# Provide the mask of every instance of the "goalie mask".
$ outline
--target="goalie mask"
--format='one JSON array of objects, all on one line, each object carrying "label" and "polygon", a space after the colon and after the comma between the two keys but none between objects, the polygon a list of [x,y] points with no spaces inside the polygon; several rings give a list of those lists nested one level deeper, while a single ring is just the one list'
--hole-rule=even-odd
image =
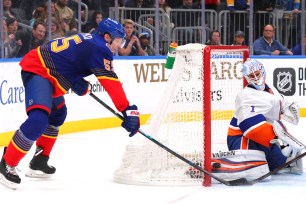
[{"label": "goalie mask", "polygon": [[243,75],[247,81],[247,82],[253,86],[258,90],[264,90],[265,86],[266,73],[264,67],[262,63],[254,59],[250,59],[248,58],[243,65],[243,70],[242,68]]}]

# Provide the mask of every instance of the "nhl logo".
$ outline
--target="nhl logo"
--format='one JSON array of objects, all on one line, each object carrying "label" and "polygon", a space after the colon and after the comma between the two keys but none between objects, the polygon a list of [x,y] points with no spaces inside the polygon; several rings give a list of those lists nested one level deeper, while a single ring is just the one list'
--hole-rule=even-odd
[{"label": "nhl logo", "polygon": [[276,68],[273,73],[273,84],[276,89],[282,94],[286,96],[292,96],[295,94],[296,90],[296,74],[294,69],[289,67],[287,68]]},{"label": "nhl logo", "polygon": [[277,86],[278,90],[280,90],[282,92],[286,92],[291,90],[292,86],[292,76],[290,72],[279,72],[277,76]]}]

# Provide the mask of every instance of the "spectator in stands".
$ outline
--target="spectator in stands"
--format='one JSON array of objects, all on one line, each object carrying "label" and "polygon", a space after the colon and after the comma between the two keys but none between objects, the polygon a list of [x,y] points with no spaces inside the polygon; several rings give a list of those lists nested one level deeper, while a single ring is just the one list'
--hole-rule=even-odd
[{"label": "spectator in stands", "polygon": [[[60,37],[65,37],[65,35],[60,26],[59,20],[57,18],[53,17],[51,19],[51,39],[62,38]],[[48,19],[45,19],[45,23],[48,28]]]},{"label": "spectator in stands", "polygon": [[[51,7],[51,17],[53,17],[57,19],[58,21],[60,20],[60,16],[59,12],[55,6],[55,2],[51,2],[50,9]],[[48,17],[49,16],[48,11],[48,3],[47,1],[44,5],[43,9],[42,20],[46,20]]]},{"label": "spectator in stands", "polygon": [[[302,55],[302,44],[300,43],[296,45],[295,45],[293,49],[292,50],[293,55]],[[304,55],[305,53],[306,55],[306,33],[303,40]]]},{"label": "spectator in stands", "polygon": [[[220,4],[220,0],[206,0],[205,3],[205,9],[213,10],[217,11]],[[194,5],[198,7],[197,8],[201,9],[202,1],[203,0],[194,0]]]},{"label": "spectator in stands", "polygon": [[181,6],[182,5],[182,1],[174,0],[168,0],[168,5],[172,8],[177,8]]},{"label": "spectator in stands", "polygon": [[263,31],[263,36],[256,39],[253,45],[254,53],[254,55],[292,55],[292,52],[282,45],[278,40],[274,40],[274,35],[275,29],[273,25],[269,24],[268,24],[264,26]]},{"label": "spectator in stands", "polygon": [[[160,8],[170,17],[171,8],[168,4],[168,0],[160,0],[158,1],[159,5],[159,9]],[[172,30],[174,27],[174,23],[170,22],[170,25],[160,22],[160,27],[161,27],[160,29],[164,31],[165,29],[166,31],[166,27],[167,27],[171,26],[170,27]],[[148,18],[147,19],[147,23],[148,23],[153,26],[155,26],[154,18],[150,17]],[[149,27],[151,30],[151,28],[154,29],[154,27]]]},{"label": "spectator in stands", "polygon": [[23,56],[31,50],[43,44],[47,40],[45,39],[46,33],[46,25],[43,21],[39,20],[35,21],[35,22],[31,33],[26,32],[22,35],[24,35],[23,39],[25,39],[22,47],[19,53],[19,56],[17,57],[21,57]]},{"label": "spectator in stands", "polygon": [[209,40],[204,44],[209,45],[223,45],[220,43],[220,39],[221,35],[219,31],[218,30],[215,30],[211,31],[211,32],[209,36]]},{"label": "spectator in stands", "polygon": [[3,0],[3,12],[4,10],[3,16],[7,18],[14,18],[19,22],[26,24],[28,24],[28,21],[23,14],[25,13],[21,10],[16,8],[12,8],[12,1],[10,0]]},{"label": "spectator in stands", "polygon": [[139,37],[141,46],[145,53],[145,56],[153,56],[155,55],[155,51],[150,45],[150,34],[147,32],[143,32],[139,34]]},{"label": "spectator in stands", "polygon": [[193,28],[196,26],[200,26],[200,22],[198,16],[199,12],[190,11],[190,9],[198,9],[197,5],[193,4],[193,0],[183,0],[183,4],[178,8],[180,9],[184,9],[184,11],[178,11],[174,13],[175,19],[176,19],[174,23],[177,28],[180,27],[185,27],[183,28],[179,28],[180,32],[178,33],[180,44],[184,44],[197,42],[198,40],[197,38],[196,40],[197,29]]},{"label": "spectator in stands", "polygon": [[282,42],[286,47],[291,39],[292,46],[293,45],[297,43],[297,38],[295,37],[300,29],[299,25],[298,28],[295,26],[297,19],[297,14],[299,13],[300,5],[300,0],[278,0],[274,12],[276,19],[282,20],[278,23],[280,24],[278,28],[282,36]]},{"label": "spectator in stands", "polygon": [[[21,0],[23,1],[19,2],[19,6],[20,10],[22,10],[23,11],[25,15],[25,19],[28,20],[30,20],[32,18],[33,12],[37,7],[43,7],[43,6],[47,0]],[[57,0],[52,0],[52,2],[56,1]]]},{"label": "spectator in stands", "polygon": [[[226,0],[227,4],[227,7],[230,12],[229,17],[229,26],[230,30],[229,31],[229,35],[225,36],[227,37],[227,41],[231,41],[234,35],[233,31],[240,30],[246,32],[246,37],[248,37],[248,29],[246,29],[246,25],[248,25],[248,14],[250,2],[250,0]],[[237,11],[247,11],[245,12],[235,12]]]},{"label": "spectator in stands", "polygon": [[[30,25],[33,26],[34,22],[37,20],[46,21],[47,18],[48,20],[48,0],[45,4],[36,8],[33,13],[33,17],[30,21]],[[53,2],[52,1],[50,6],[51,10],[51,15],[52,19],[53,17],[60,21],[59,11],[55,8],[55,3]]]},{"label": "spectator in stands", "polygon": [[[109,14],[109,8],[111,7],[115,7],[115,0],[81,0],[81,2],[87,5],[89,12],[89,19],[91,19],[91,14],[95,11],[100,11],[103,13],[103,17],[105,18],[110,17]],[[74,1],[70,1],[70,3],[68,6],[74,10],[76,12],[78,9],[78,1],[76,0]],[[125,0],[118,0],[118,5],[119,7],[123,7],[123,1]],[[83,7],[82,5],[81,9],[82,11],[82,7]]]},{"label": "spectator in stands", "polygon": [[250,0],[227,0],[227,4],[228,8],[229,11],[234,12],[236,10],[249,10]]},{"label": "spectator in stands", "polygon": [[160,7],[164,12],[170,16],[171,7],[169,6],[168,1],[169,0],[160,0],[158,1],[159,5],[159,9]]},{"label": "spectator in stands", "polygon": [[144,50],[141,47],[140,41],[139,40],[137,36],[135,35],[134,30],[134,21],[133,21],[130,19],[126,19],[123,24],[126,34],[125,40],[126,40],[125,44],[123,48],[119,48],[118,52],[120,56],[144,56],[145,54]]},{"label": "spectator in stands", "polygon": [[86,32],[91,33],[96,33],[97,31],[98,25],[103,19],[103,13],[100,11],[95,11],[92,16],[92,18],[90,22],[89,28],[87,28]]},{"label": "spectator in stands", "polygon": [[20,36],[20,31],[18,31],[18,23],[16,19],[14,18],[6,17],[5,23],[7,27],[7,34],[5,37],[6,39],[4,45],[6,48],[5,58],[13,58],[18,57],[18,55],[23,44],[23,41]]},{"label": "spectator in stands", "polygon": [[[7,58],[8,52],[8,48],[7,50],[8,43],[7,45],[8,41],[7,27],[6,22],[6,17],[4,17],[2,21],[3,21],[3,40],[0,41],[0,58]],[[3,48],[4,48],[3,51],[3,57],[2,54],[2,44],[4,45]]]},{"label": "spectator in stands", "polygon": [[67,6],[68,2],[68,0],[57,0],[56,5],[55,3],[55,7],[59,12],[60,22],[64,21],[65,25],[66,24],[63,31],[65,32],[66,36],[71,34],[72,33],[76,33],[77,31],[77,24],[76,22],[74,13],[72,9],[71,9]]},{"label": "spectator in stands", "polygon": [[244,45],[245,45],[245,36],[244,32],[240,31],[237,31],[235,34],[234,41],[232,45],[237,45],[235,46],[241,45],[239,46]]},{"label": "spectator in stands", "polygon": [[254,2],[254,11],[274,11],[272,10],[276,7],[275,6],[276,1],[274,0],[257,0],[255,1]]},{"label": "spectator in stands", "polygon": [[[137,8],[137,10],[131,10],[126,11],[126,18],[133,20],[134,22],[138,22],[139,18],[139,16],[143,14],[148,14],[153,12],[142,10],[140,9],[143,8],[153,8],[153,6],[152,1],[146,0],[126,0],[124,3],[125,7],[130,8]],[[156,1],[154,0],[153,4]]]},{"label": "spectator in stands", "polygon": [[[260,33],[263,26],[267,24],[271,24],[272,22],[271,14],[268,12],[272,12],[274,10],[275,6],[275,0],[255,0],[257,1],[253,1],[254,11],[254,28],[253,28],[255,33],[254,34],[254,39],[260,37],[261,33]],[[265,11],[269,13],[257,13],[257,11]]]},{"label": "spectator in stands", "polygon": [[143,8],[149,8],[153,7],[153,6],[155,2],[155,0],[124,0],[124,3],[123,3],[125,7]]}]

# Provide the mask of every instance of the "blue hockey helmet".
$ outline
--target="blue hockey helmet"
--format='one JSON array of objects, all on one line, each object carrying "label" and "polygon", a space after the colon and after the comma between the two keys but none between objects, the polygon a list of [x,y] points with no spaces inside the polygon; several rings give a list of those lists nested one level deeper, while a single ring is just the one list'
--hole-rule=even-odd
[{"label": "blue hockey helmet", "polygon": [[102,36],[104,36],[105,33],[108,33],[112,39],[117,38],[124,38],[126,34],[125,35],[125,30],[123,26],[117,21],[113,19],[109,18],[105,18],[99,23],[98,28],[98,32],[96,32]]},{"label": "blue hockey helmet", "polygon": [[264,90],[265,86],[265,84],[266,74],[265,69],[262,63],[254,59],[250,59],[248,58],[243,65],[243,67],[242,71],[243,75],[247,81],[247,82],[253,86],[258,90]]}]

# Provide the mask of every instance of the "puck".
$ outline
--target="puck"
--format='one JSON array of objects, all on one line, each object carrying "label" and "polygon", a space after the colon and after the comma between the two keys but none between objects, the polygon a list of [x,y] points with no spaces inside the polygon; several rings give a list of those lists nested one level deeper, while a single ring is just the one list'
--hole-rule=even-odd
[{"label": "puck", "polygon": [[212,166],[214,168],[220,168],[221,166],[221,164],[219,163],[213,163]]}]

